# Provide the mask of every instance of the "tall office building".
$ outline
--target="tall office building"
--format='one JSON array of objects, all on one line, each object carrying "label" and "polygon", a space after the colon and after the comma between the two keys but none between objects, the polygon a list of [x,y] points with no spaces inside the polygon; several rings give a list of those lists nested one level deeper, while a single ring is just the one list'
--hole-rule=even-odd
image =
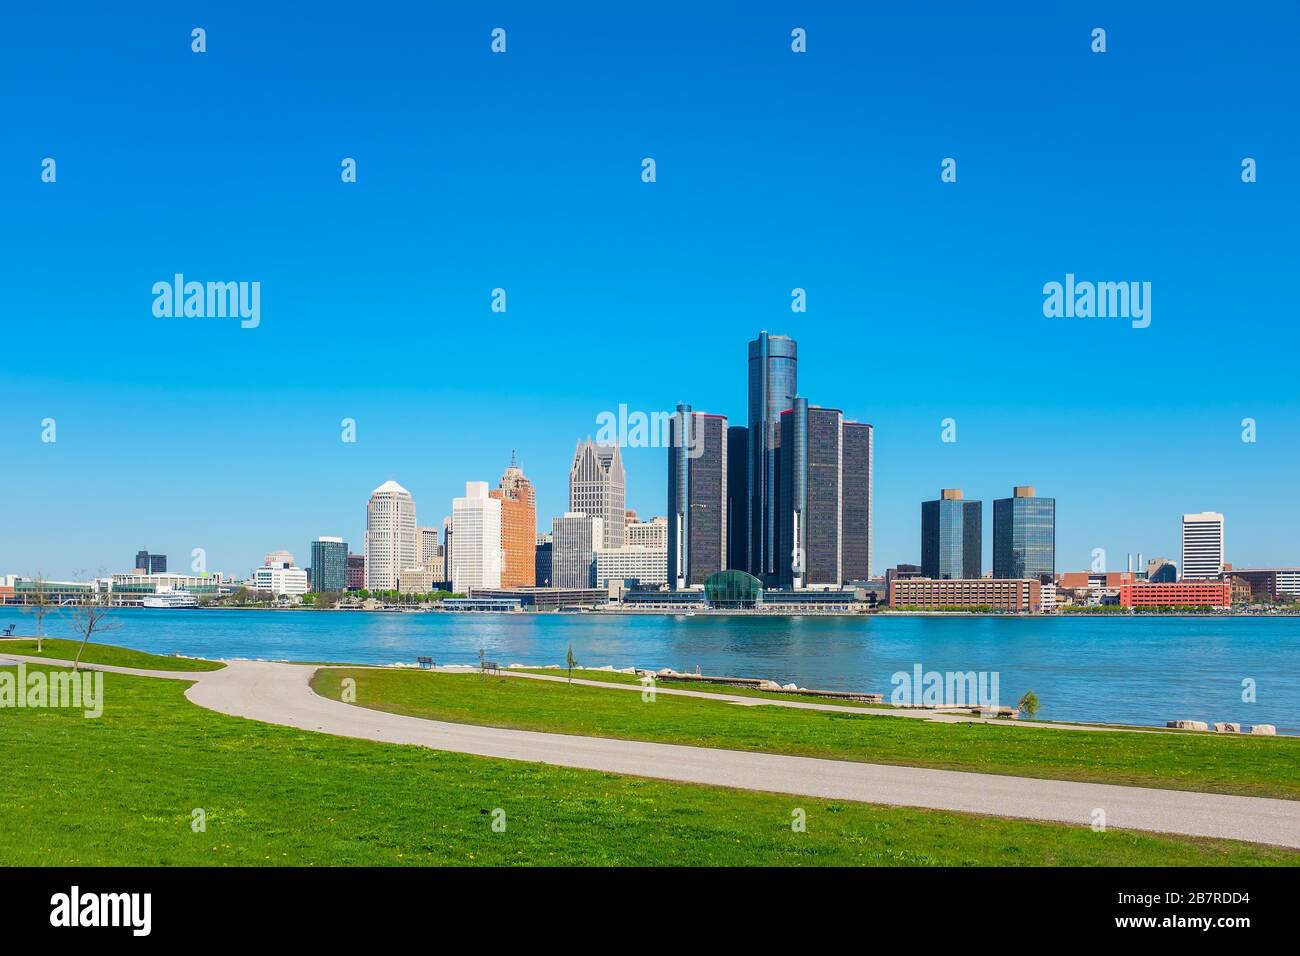
[{"label": "tall office building", "polygon": [[979,500],[963,500],[961,489],[942,489],[940,499],[921,503],[921,539],[923,577],[937,579],[974,579],[982,577],[982,506]]},{"label": "tall office building", "polygon": [[452,516],[448,515],[443,518],[443,555],[444,565],[443,580],[450,584],[454,579],[453,525]]},{"label": "tall office building", "polygon": [[344,591],[348,586],[347,573],[348,547],[341,537],[322,536],[311,543],[311,561],[310,582],[312,591],[319,593]]},{"label": "tall office building", "polygon": [[454,561],[453,592],[462,593],[475,589],[491,589],[501,587],[502,569],[501,531],[502,523],[502,502],[489,495],[487,482],[466,482],[466,495],[454,499],[452,508]]},{"label": "tall office building", "polygon": [[392,590],[397,588],[400,571],[418,566],[419,557],[416,530],[416,506],[409,492],[395,481],[389,480],[374,490],[368,501],[365,540],[365,585],[368,590]]},{"label": "tall office building", "polygon": [[622,547],[624,540],[626,479],[618,444],[596,444],[589,438],[577,444],[570,473],[569,512],[602,518],[603,540],[599,546],[610,548]]},{"label": "tall office building", "polygon": [[[601,550],[604,533],[604,520],[600,517],[570,511],[563,516],[553,519],[551,560],[553,580],[551,587],[572,589],[593,587],[596,551]],[[623,515],[620,510],[620,524]]]},{"label": "tall office building", "polygon": [[435,526],[422,526],[417,528],[418,554],[418,567],[436,574],[435,580],[440,580],[443,570],[444,561],[440,539],[440,530]]},{"label": "tall office building", "polygon": [[1012,498],[995,499],[993,503],[993,578],[1041,578],[1055,574],[1055,498],[1037,497],[1033,486],[1014,486]]},{"label": "tall office building", "polygon": [[1217,578],[1223,573],[1225,553],[1224,546],[1224,517],[1221,513],[1206,512],[1182,515],[1181,554],[1181,580],[1195,580]]},{"label": "tall office building", "polygon": [[346,585],[348,590],[362,590],[365,586],[365,555],[348,554],[346,566]]},{"label": "tall office building", "polygon": [[679,403],[670,423],[667,543],[667,583],[674,589],[702,585],[708,577],[726,567],[727,546],[728,430],[725,416],[693,412],[689,405]]},{"label": "tall office building", "polygon": [[777,461],[776,584],[784,588],[802,588],[808,586],[839,586],[843,580],[842,516],[843,471],[842,414],[839,410],[810,406],[806,398],[796,397],[791,407],[781,414]]},{"label": "tall office building", "polygon": [[167,574],[167,555],[151,554],[146,550],[137,551],[134,567],[137,572],[147,575],[152,574]]},{"label": "tall office building", "polygon": [[792,407],[797,391],[797,344],[793,339],[783,336],[771,336],[764,330],[748,347],[748,512],[747,533],[750,573],[766,582],[774,581],[782,565],[789,567],[788,555],[778,559],[776,539],[777,499],[777,455],[781,413]]},{"label": "tall office building", "polygon": [[501,500],[502,551],[503,555],[501,588],[531,587],[535,585],[536,534],[536,517],[535,492],[532,483],[525,477],[512,452],[511,463],[505,471],[498,487],[490,492],[491,497]]},{"label": "tall office building", "polygon": [[548,533],[539,533],[536,540],[535,553],[535,586],[542,587],[552,587],[553,569],[553,550],[552,535]]},{"label": "tall office building", "polygon": [[874,427],[870,424],[844,420],[842,428],[843,462],[842,529],[843,578],[844,582],[868,580],[871,576],[873,556]]},{"label": "tall office building", "polygon": [[747,482],[748,470],[748,429],[742,425],[729,427],[727,431],[728,460],[727,483],[727,568],[747,570],[749,565],[747,525],[749,511]]}]

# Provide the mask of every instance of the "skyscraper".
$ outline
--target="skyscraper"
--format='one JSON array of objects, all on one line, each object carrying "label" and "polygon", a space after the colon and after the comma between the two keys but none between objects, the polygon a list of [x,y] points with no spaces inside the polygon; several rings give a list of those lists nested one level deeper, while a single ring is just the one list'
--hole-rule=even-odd
[{"label": "skyscraper", "polygon": [[589,438],[577,444],[570,473],[569,512],[602,518],[603,540],[597,545],[607,548],[622,547],[624,539],[626,479],[618,444],[596,444]]},{"label": "skyscraper", "polygon": [[1224,545],[1224,517],[1222,513],[1204,512],[1182,515],[1181,554],[1181,579],[1187,580],[1218,578],[1223,572],[1225,554]]},{"label": "skyscraper", "polygon": [[134,569],[146,575],[153,574],[165,574],[167,570],[167,555],[151,554],[146,550],[141,550],[136,554]]},{"label": "skyscraper", "polygon": [[797,391],[797,344],[793,339],[783,336],[771,336],[764,330],[748,347],[748,517],[747,531],[750,573],[765,581],[775,580],[780,564],[788,564],[784,557],[778,561],[776,542],[777,478],[777,454],[781,412],[792,407]]},{"label": "skyscraper", "polygon": [[728,461],[727,480],[727,568],[747,570],[749,565],[747,526],[749,508],[747,483],[748,469],[748,429],[742,425],[727,428]]},{"label": "skyscraper", "polygon": [[921,503],[921,532],[922,570],[924,577],[938,579],[971,579],[982,577],[982,506],[979,500],[963,500],[961,489],[942,489],[940,499]]},{"label": "skyscraper", "polygon": [[365,580],[367,590],[392,590],[397,588],[400,571],[418,566],[419,557],[416,530],[416,506],[409,492],[397,482],[389,480],[374,490],[368,501],[365,540]]},{"label": "skyscraper", "polygon": [[553,519],[551,560],[553,577],[552,586],[559,588],[587,588],[593,586],[595,553],[600,549],[604,533],[603,518],[570,511],[563,516]]},{"label": "skyscraper", "polygon": [[668,500],[667,582],[674,589],[702,585],[709,576],[726,567],[727,545],[728,435],[727,420],[724,416],[693,412],[688,404],[679,404],[670,424]]},{"label": "skyscraper", "polygon": [[417,528],[418,556],[418,566],[423,569],[434,573],[437,579],[441,578],[444,562],[440,540],[440,530],[435,526],[422,526]]},{"label": "skyscraper", "polygon": [[322,536],[311,543],[311,561],[310,576],[311,590],[317,593],[340,592],[348,588],[347,571],[348,547],[341,537]]},{"label": "skyscraper", "polygon": [[872,562],[874,457],[874,429],[871,424],[845,421],[843,425],[843,490],[842,497],[843,581],[864,581],[871,577]]},{"label": "skyscraper", "polygon": [[548,533],[539,533],[536,540],[535,557],[535,586],[542,587],[552,587],[553,569],[552,559],[553,553],[552,535]]},{"label": "skyscraper", "polygon": [[778,514],[776,524],[777,563],[776,582],[780,587],[839,586],[843,580],[842,492],[843,480],[842,412],[810,405],[806,398],[796,397],[791,408],[781,413],[777,461]]},{"label": "skyscraper", "polygon": [[995,499],[993,503],[993,577],[998,578],[1040,578],[1055,574],[1055,499],[1036,496],[1034,486],[1015,486],[1011,498]]},{"label": "skyscraper", "polygon": [[502,568],[501,531],[501,500],[489,496],[487,482],[468,481],[464,497],[453,498],[452,517],[454,531],[453,592],[462,593],[475,589],[491,589],[501,587]]},{"label": "skyscraper", "polygon": [[346,567],[347,585],[348,590],[362,590],[365,586],[365,555],[348,554]]},{"label": "skyscraper", "polygon": [[525,477],[512,452],[511,463],[504,473],[498,488],[491,491],[490,496],[501,500],[502,558],[501,588],[534,587],[536,564],[536,517],[535,492],[532,483]]},{"label": "skyscraper", "polygon": [[454,580],[453,524],[452,516],[448,515],[443,518],[443,553],[444,567],[443,580],[449,584]]}]

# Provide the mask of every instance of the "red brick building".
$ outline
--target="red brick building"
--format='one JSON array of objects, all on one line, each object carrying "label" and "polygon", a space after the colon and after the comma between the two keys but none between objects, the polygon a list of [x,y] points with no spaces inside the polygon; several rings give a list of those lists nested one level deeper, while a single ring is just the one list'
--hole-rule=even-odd
[{"label": "red brick building", "polygon": [[1182,581],[1170,583],[1139,583],[1120,585],[1120,603],[1122,607],[1232,607],[1232,583],[1220,581]]}]

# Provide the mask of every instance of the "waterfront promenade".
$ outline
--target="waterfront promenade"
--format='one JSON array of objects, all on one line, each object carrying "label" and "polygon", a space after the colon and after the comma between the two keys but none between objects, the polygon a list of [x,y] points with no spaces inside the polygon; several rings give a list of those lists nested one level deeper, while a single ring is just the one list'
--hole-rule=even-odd
[{"label": "waterfront promenade", "polygon": [[[1295,801],[962,772],[498,728],[409,717],[330,700],[312,691],[310,678],[322,666],[235,660],[215,672],[174,672],[94,665],[105,671],[192,682],[185,695],[191,702],[216,712],[326,734],[484,756],[675,781],[813,797],[1030,819],[1088,826],[1102,809],[1109,828],[1242,840],[1300,849],[1300,802]],[[6,654],[0,647],[0,663],[60,664],[49,659]],[[854,713],[864,719],[889,719],[892,714],[862,710]],[[833,708],[837,705],[787,703],[783,706]],[[656,693],[693,693],[660,689]]]}]

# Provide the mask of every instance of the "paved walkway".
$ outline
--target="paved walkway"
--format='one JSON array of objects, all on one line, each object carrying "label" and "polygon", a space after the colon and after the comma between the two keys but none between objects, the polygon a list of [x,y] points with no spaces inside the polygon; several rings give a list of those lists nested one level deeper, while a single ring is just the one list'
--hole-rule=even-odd
[{"label": "paved walkway", "polygon": [[[1096,809],[1104,810],[1108,827],[1240,840],[1300,848],[1300,801],[1234,796],[949,771],[465,725],[392,714],[330,700],[311,691],[309,681],[319,666],[232,660],[221,670],[205,672],[149,671],[93,664],[101,670],[194,682],[185,695],[197,705],[228,715],[347,737],[427,747],[494,758],[518,760],[682,782],[747,789],[802,796],[1090,825]],[[0,656],[32,663],[60,663],[0,652]]]}]

